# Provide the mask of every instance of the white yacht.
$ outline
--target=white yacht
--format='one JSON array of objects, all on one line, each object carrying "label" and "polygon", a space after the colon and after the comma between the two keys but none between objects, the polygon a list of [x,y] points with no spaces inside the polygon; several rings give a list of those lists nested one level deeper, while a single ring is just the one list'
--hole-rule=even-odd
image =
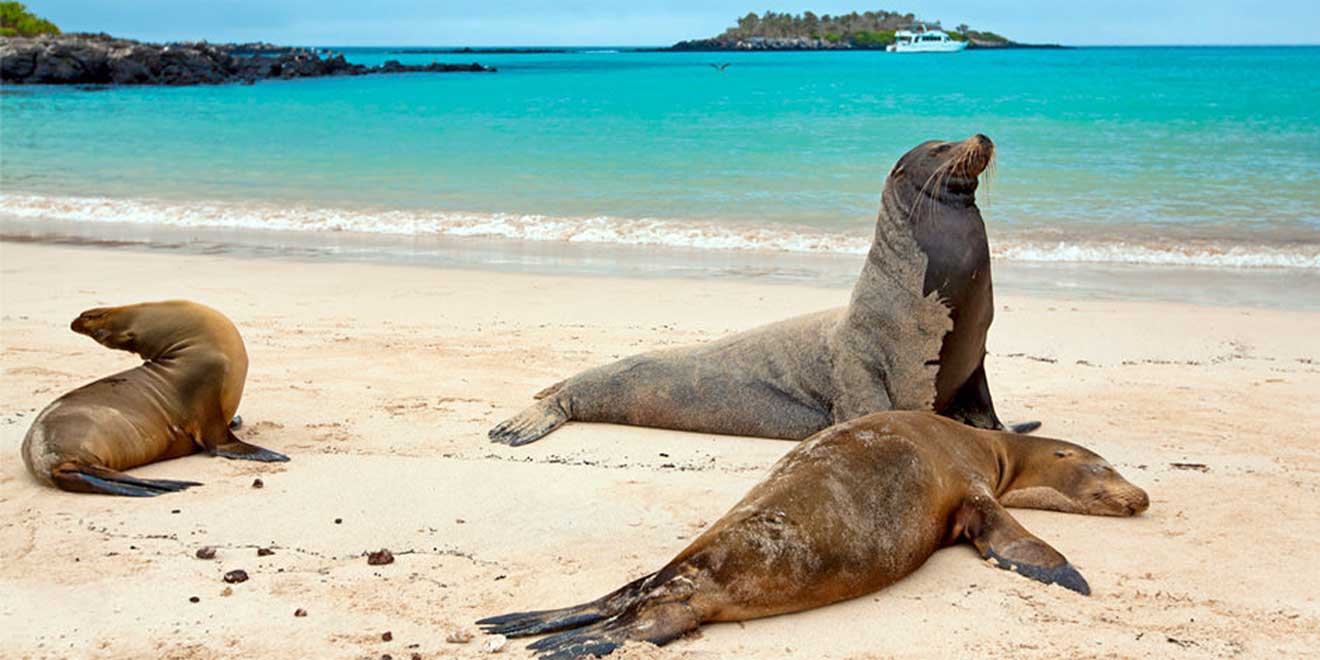
[{"label": "white yacht", "polygon": [[887,52],[910,53],[939,53],[956,52],[966,49],[968,41],[956,41],[950,38],[947,33],[938,28],[932,28],[922,25],[918,25],[909,30],[900,30],[895,33],[896,42],[886,47]]}]

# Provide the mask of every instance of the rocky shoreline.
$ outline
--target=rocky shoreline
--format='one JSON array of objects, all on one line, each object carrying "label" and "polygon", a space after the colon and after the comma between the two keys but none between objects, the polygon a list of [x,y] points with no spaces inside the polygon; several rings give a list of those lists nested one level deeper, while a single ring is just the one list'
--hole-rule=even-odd
[{"label": "rocky shoreline", "polygon": [[424,65],[407,65],[393,59],[377,67],[348,63],[342,53],[326,53],[313,49],[259,43],[237,44],[211,44],[204,42],[157,44],[115,38],[105,34],[63,34],[53,36],[0,38],[0,82],[7,84],[153,85],[181,86],[209,84],[252,83],[260,80],[418,72],[495,72],[495,68],[477,64],[447,64],[435,62]]}]

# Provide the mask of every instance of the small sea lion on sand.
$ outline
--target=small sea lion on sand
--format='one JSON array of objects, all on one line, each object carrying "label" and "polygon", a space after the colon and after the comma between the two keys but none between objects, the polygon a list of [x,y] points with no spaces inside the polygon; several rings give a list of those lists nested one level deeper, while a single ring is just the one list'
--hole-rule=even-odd
[{"label": "small sea lion on sand", "polygon": [[24,440],[21,453],[28,470],[41,482],[69,491],[131,496],[153,496],[201,484],[189,481],[137,479],[120,471],[196,452],[199,448],[221,457],[262,461],[288,461],[287,456],[242,442],[230,431],[242,422],[236,417],[249,363],[241,336],[229,319],[212,308],[186,301],[168,301],[87,310],[72,322],[71,329],[107,347],[136,353],[146,361],[142,365],[101,379],[59,397],[38,414]]},{"label": "small sea lion on sand", "polygon": [[[492,441],[518,446],[537,440],[570,420],[616,423],[689,431],[800,440],[830,425],[875,412],[891,410],[930,410],[980,428],[1003,429],[992,402],[984,368],[987,335],[993,316],[990,257],[984,224],[975,200],[978,178],[993,159],[994,144],[981,134],[959,142],[930,141],[915,147],[897,162],[885,184],[872,245],[847,307],[801,316],[700,345],[641,354],[577,374],[536,394],[539,402],[489,431]],[[1040,424],[1028,423],[1012,428],[1020,433],[1033,430]]]},{"label": "small sea lion on sand", "polygon": [[664,644],[708,622],[743,620],[805,610],[864,595],[891,584],[916,570],[938,549],[966,540],[994,565],[1089,596],[1090,587],[1063,555],[1022,527],[1004,507],[1019,506],[1097,515],[1130,516],[1148,508],[1147,494],[1121,477],[1102,457],[1078,445],[1058,440],[975,428],[928,412],[890,412],[873,414],[823,430],[794,448],[736,505],[663,568],[597,600],[570,608],[509,614],[478,621],[488,633],[522,636],[565,630],[527,647],[554,659],[606,654],[630,640]]}]

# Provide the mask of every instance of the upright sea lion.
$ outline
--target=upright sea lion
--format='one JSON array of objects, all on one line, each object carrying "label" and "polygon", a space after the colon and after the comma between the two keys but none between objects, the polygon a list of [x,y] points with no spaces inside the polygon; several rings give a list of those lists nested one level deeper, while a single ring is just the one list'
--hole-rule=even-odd
[{"label": "upright sea lion", "polygon": [[241,400],[248,364],[244,343],[234,325],[224,315],[209,307],[186,301],[169,301],[87,310],[72,322],[71,329],[109,348],[134,352],[145,360],[142,365],[93,382],[57,398],[36,417],[23,442],[22,453],[27,468],[38,480],[65,490],[129,496],[153,496],[201,484],[187,481],[137,479],[119,471],[161,460],[187,455],[201,448],[216,456],[261,461],[288,461],[287,456],[245,443],[233,435],[230,426]]},{"label": "upright sea lion", "polygon": [[1019,506],[1097,515],[1129,516],[1147,509],[1149,499],[1142,490],[1123,479],[1102,457],[1080,446],[1059,440],[974,428],[928,412],[881,412],[828,428],[794,448],[739,503],[659,571],[643,577],[595,601],[563,609],[516,613],[478,621],[487,632],[519,637],[569,629],[527,647],[555,659],[607,654],[630,639],[663,645],[706,622],[744,620],[814,608],[876,591],[917,570],[937,549],[966,540],[996,566],[1088,595],[1091,588],[1063,555],[1022,527],[1003,506]]},{"label": "upright sea lion", "polygon": [[[994,315],[989,252],[983,221],[974,199],[979,176],[993,159],[994,145],[980,134],[959,142],[926,141],[900,158],[885,183],[873,242],[848,307],[801,316],[700,345],[641,354],[580,373],[535,395],[540,401],[489,431],[492,441],[518,446],[537,440],[570,420],[617,423],[690,431],[800,440],[830,425],[882,410],[930,410],[980,428],[1004,429],[994,410],[984,370],[986,336]],[[1025,424],[1013,430],[1027,432],[1039,424]]]}]

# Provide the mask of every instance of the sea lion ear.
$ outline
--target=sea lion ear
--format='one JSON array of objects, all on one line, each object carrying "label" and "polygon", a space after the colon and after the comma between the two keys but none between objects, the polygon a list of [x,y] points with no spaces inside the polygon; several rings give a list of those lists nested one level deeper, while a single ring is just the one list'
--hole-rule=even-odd
[{"label": "sea lion ear", "polygon": [[1029,532],[989,495],[979,494],[968,499],[956,515],[963,534],[977,549],[986,560],[1002,569],[1010,570],[1047,584],[1056,584],[1085,595],[1090,595],[1090,587],[1082,575],[1055,549]]}]

